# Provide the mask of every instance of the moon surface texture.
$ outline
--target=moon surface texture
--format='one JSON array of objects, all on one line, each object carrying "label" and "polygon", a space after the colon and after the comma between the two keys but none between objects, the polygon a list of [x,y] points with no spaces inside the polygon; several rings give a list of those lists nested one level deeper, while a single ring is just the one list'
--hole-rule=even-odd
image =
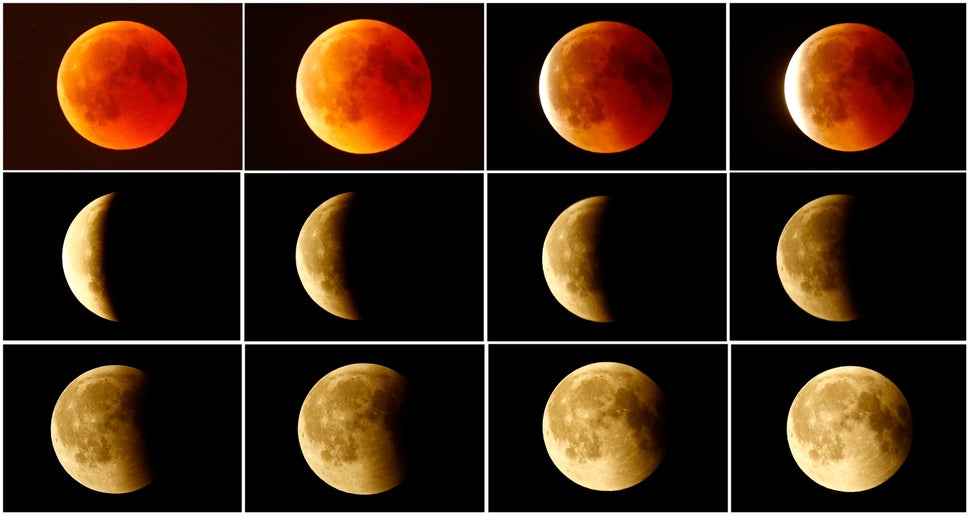
[{"label": "moon surface texture", "polygon": [[185,103],[187,92],[186,70],[178,51],[164,35],[149,26],[131,21],[112,21],[92,27],[75,40],[64,55],[57,74],[57,93],[61,108],[70,125],[84,138],[104,148],[119,150],[140,148],[157,140],[167,133],[178,119]]},{"label": "moon surface texture", "polygon": [[801,207],[786,224],[779,239],[776,255],[777,271],[783,287],[791,299],[801,308],[813,316],[826,320],[844,322],[858,319],[861,315],[858,297],[853,284],[850,236],[855,198],[849,195],[835,194],[818,198]]},{"label": "moon surface texture", "polygon": [[118,322],[119,317],[112,303],[108,290],[104,259],[105,255],[104,243],[109,209],[116,194],[112,193],[100,197],[85,206],[74,218],[67,231],[62,249],[62,263],[65,276],[69,286],[74,295],[88,310],[105,319]]},{"label": "moon surface texture", "polygon": [[429,67],[418,45],[400,29],[378,20],[358,19],[337,24],[319,35],[307,49],[299,65],[296,83],[296,96],[301,113],[311,129],[320,139],[340,150],[357,154],[367,154],[385,151],[399,145],[412,135],[421,123],[429,107],[431,95],[431,77]]},{"label": "moon surface texture", "polygon": [[614,322],[615,314],[609,298],[602,270],[603,266],[601,243],[607,211],[610,201],[609,196],[598,196],[584,199],[570,206],[556,218],[546,235],[542,251],[542,268],[549,289],[560,304],[572,313],[584,319],[596,322]]},{"label": "moon surface texture", "polygon": [[615,153],[633,148],[645,141],[658,129],[667,114],[672,99],[672,80],[669,65],[659,46],[648,36],[636,28],[619,22],[600,21],[583,25],[567,33],[552,48],[542,65],[539,82],[539,95],[542,108],[551,125],[564,139],[584,150],[600,153]]},{"label": "moon surface texture", "polygon": [[857,23],[842,23],[827,27],[813,34],[798,47],[790,62],[786,73],[784,87],[786,102],[792,118],[801,131],[820,145],[839,151],[861,151],[877,146],[895,134],[907,117],[914,99],[914,76],[906,54],[892,38],[875,28]]},{"label": "moon surface texture", "polygon": [[896,473],[906,459],[912,444],[912,420],[909,406],[902,392],[888,379],[879,373],[863,367],[845,366],[828,370],[811,379],[797,394],[790,409],[787,422],[788,442],[794,459],[803,472],[818,484],[835,491],[856,492],[871,489],[883,483]]},{"label": "moon surface texture", "polygon": [[51,439],[56,456],[66,472],[82,485],[96,491],[115,494],[132,492],[144,487],[153,481],[152,463],[146,438],[145,411],[148,376],[139,369],[121,365],[108,365],[89,370],[71,382],[56,401],[51,422]]},{"label": "moon surface texture", "polygon": [[305,222],[298,237],[296,249],[296,264],[298,273],[303,286],[314,302],[331,314],[350,320],[361,320],[363,316],[354,295],[351,285],[346,257],[348,221],[356,193],[348,192],[329,199],[314,210]]},{"label": "moon surface texture", "polygon": [[542,424],[543,437],[548,454],[557,468],[572,481],[586,488],[602,491],[617,491],[639,484],[657,469],[666,453],[666,418],[665,397],[659,388],[648,376],[628,365],[602,361],[584,366],[570,373],[556,386],[545,407]]},{"label": "moon surface texture", "polygon": [[354,494],[376,494],[392,489],[404,480],[407,472],[402,431],[402,412],[405,407],[407,395],[407,380],[397,372],[382,365],[359,363],[341,367],[329,373],[316,383],[307,396],[300,411],[298,427],[299,440],[303,455],[313,472],[329,485],[341,491]]}]

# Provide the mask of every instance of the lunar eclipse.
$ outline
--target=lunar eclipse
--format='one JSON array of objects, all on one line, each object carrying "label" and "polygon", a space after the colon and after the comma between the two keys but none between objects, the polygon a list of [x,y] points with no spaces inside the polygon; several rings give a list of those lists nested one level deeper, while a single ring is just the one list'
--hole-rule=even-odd
[{"label": "lunar eclipse", "polygon": [[296,246],[296,264],[299,277],[306,291],[319,306],[334,315],[347,319],[358,320],[363,317],[354,296],[349,275],[346,256],[348,220],[355,193],[349,192],[328,199],[311,213],[301,229]]}]

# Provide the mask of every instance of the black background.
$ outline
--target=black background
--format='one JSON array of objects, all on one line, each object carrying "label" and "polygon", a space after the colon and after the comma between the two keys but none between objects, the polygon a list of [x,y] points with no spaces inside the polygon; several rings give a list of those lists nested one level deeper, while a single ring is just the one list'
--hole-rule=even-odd
[{"label": "black background", "polygon": [[[562,170],[609,169],[723,170],[725,166],[725,26],[726,6],[722,4],[488,4],[488,152],[488,170],[519,169],[558,169]],[[562,36],[581,25],[596,21],[617,21],[633,26],[645,33],[661,48],[671,69],[673,92],[670,108],[663,122],[654,134],[639,146],[624,152],[609,154],[592,153],[574,146],[559,135],[544,116],[538,97],[539,76],[545,57]]]},{"label": "black background", "polygon": [[[246,205],[246,340],[483,340],[483,175],[474,173],[454,174],[431,173],[363,174],[294,174],[262,173],[245,175]],[[383,204],[373,205],[372,227],[376,234],[373,251],[366,259],[379,290],[374,297],[390,306],[373,318],[355,321],[340,318],[319,307],[307,294],[297,273],[295,258],[296,243],[303,224],[312,211],[331,197],[350,191],[377,196]]]},{"label": "black background", "polygon": [[[480,512],[484,510],[484,345],[283,345],[268,344],[246,346],[246,511],[370,511],[457,511]],[[411,420],[407,442],[413,459],[407,478],[399,485],[382,493],[364,496],[345,493],[328,485],[309,468],[302,454],[297,433],[297,421],[306,395],[321,378],[333,370],[354,363],[375,363],[391,368],[406,378],[409,386]]]},{"label": "black background", "polygon": [[[496,344],[489,347],[489,511],[573,511],[596,512],[619,511],[669,511],[715,512],[727,510],[727,346],[691,344],[602,345]],[[668,450],[658,469],[640,484],[621,491],[605,492],[588,489],[572,482],[559,471],[547,455],[542,434],[542,417],[548,398],[562,379],[578,368],[594,362],[619,362],[636,368],[651,378],[665,395],[668,412]]]},{"label": "black background", "polygon": [[[484,6],[480,4],[285,4],[246,4],[246,169],[484,169]],[[353,19],[376,19],[393,25],[413,39],[424,55],[431,73],[431,101],[425,119],[409,138],[394,148],[376,154],[353,154],[336,149],[318,138],[304,120],[297,104],[295,88],[298,67],[307,48],[322,33],[333,25]]]},{"label": "black background", "polygon": [[[50,512],[81,511],[204,511],[237,512],[241,510],[241,451],[242,447],[241,348],[237,345],[121,345],[7,345],[3,345],[4,484],[4,512],[39,511]],[[157,434],[154,443],[157,462],[154,481],[140,490],[125,494],[105,494],[88,489],[69,476],[59,463],[51,443],[51,417],[58,398],[71,381],[90,369],[115,364],[138,368],[149,376]]]},{"label": "black background", "polygon": [[[732,345],[732,511],[852,511],[885,512],[966,511],[966,350],[964,345],[788,345]],[[803,473],[793,459],[787,442],[786,421],[791,404],[798,392],[810,379],[826,370],[847,365],[856,365],[877,371],[895,384],[907,399],[913,416],[913,444],[907,459],[893,477],[877,487],[857,493],[844,493],[821,487]]]},{"label": "black background", "polygon": [[[731,339],[736,340],[788,339],[795,340],[841,339],[962,340],[966,338],[966,180],[964,174],[944,173],[731,173]],[[869,313],[852,322],[829,322],[810,315],[792,302],[778,279],[776,260],[777,241],[790,217],[805,204],[821,196],[837,193],[851,194],[871,209],[862,225],[868,228],[864,235],[868,242],[862,272],[873,280],[860,289],[871,298]]]},{"label": "black background", "polygon": [[[560,173],[508,174],[488,174],[488,337],[489,341],[528,340],[726,340],[726,175],[720,174],[681,173],[677,174],[594,174]],[[636,292],[620,302],[639,311],[626,319],[607,324],[588,321],[571,313],[554,298],[544,278],[541,261],[544,239],[553,222],[566,208],[582,199],[599,195],[610,195],[629,207],[628,240],[624,245],[627,260],[635,265],[626,285]]]},{"label": "black background", "polygon": [[[966,4],[807,4],[731,4],[730,22],[730,169],[735,170],[786,169],[816,170],[883,169],[962,170],[966,168]],[[877,147],[860,152],[842,152],[825,148],[804,135],[791,119],[784,98],[784,78],[790,59],[801,43],[817,31],[834,24],[847,22],[869,24],[890,36],[906,53],[914,74],[915,98],[907,119],[895,135]]]},{"label": "black background", "polygon": [[[4,92],[4,170],[45,169],[71,170],[142,169],[165,170],[184,169],[240,169],[242,165],[242,11],[241,5],[181,4],[45,4],[4,4]],[[142,148],[122,151],[102,148],[86,140],[71,127],[61,111],[56,92],[57,72],[64,54],[75,39],[93,26],[113,20],[130,20],[146,24],[164,34],[178,50],[186,69],[188,88],[185,104],[178,120],[162,138]]]},{"label": "black background", "polygon": [[[4,340],[37,339],[203,339],[238,340],[240,331],[240,238],[239,173],[29,173],[3,173],[4,247]],[[88,310],[73,295],[64,276],[61,254],[66,232],[77,213],[94,199],[111,192],[134,192],[162,205],[150,226],[163,228],[157,242],[147,241],[166,257],[159,272],[175,279],[167,286],[173,300],[165,313],[150,321],[131,323],[107,321]]]}]

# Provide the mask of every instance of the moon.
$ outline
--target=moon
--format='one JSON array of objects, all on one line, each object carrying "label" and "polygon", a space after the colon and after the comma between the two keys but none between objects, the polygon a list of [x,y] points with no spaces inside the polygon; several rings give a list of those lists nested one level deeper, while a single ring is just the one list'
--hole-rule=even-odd
[{"label": "moon", "polygon": [[427,62],[418,45],[405,33],[392,25],[377,20],[359,19],[336,24],[318,36],[307,49],[299,65],[296,83],[296,96],[301,113],[312,131],[323,141],[340,150],[357,154],[369,154],[385,151],[399,145],[411,136],[422,122],[429,107],[431,95],[431,76]]},{"label": "moon", "polygon": [[146,438],[146,429],[144,423],[148,377],[142,370],[122,365],[108,365],[89,370],[72,381],[60,395],[55,405],[51,421],[51,439],[56,456],[65,471],[78,482],[88,488],[99,492],[116,494],[137,491],[153,481],[152,463]]},{"label": "moon", "polygon": [[96,315],[111,321],[119,321],[119,316],[112,303],[107,284],[105,261],[105,235],[109,211],[115,198],[116,193],[109,193],[94,200],[84,207],[74,218],[67,231],[62,248],[62,265],[69,288],[81,304]]},{"label": "moon", "polygon": [[313,301],[328,312],[344,319],[357,320],[363,319],[359,304],[354,295],[348,270],[346,255],[348,221],[356,195],[353,191],[330,198],[314,210],[306,220],[299,234],[296,249],[296,261],[297,271],[304,288]]},{"label": "moon", "polygon": [[542,424],[543,437],[547,452],[555,465],[567,478],[586,488],[602,491],[617,491],[639,484],[658,468],[666,452],[666,404],[664,395],[652,379],[631,366],[612,362],[600,362],[584,366],[570,373],[556,386],[545,407]]},{"label": "moon", "polygon": [[85,32],[72,43],[63,57],[57,75],[57,95],[62,110],[70,125],[84,138],[101,147],[118,150],[135,149],[153,143],[169,131],[181,114],[187,95],[186,71],[178,51],[164,35],[149,26],[131,21],[113,21],[98,25]]},{"label": "moon", "polygon": [[869,149],[886,141],[901,127],[908,115],[914,99],[914,81],[912,69],[905,53],[892,38],[875,28],[859,23],[842,23],[827,27],[815,33],[800,45],[790,61],[785,77],[784,89],[787,106],[794,121],[804,134],[824,147],[841,151],[859,151]]},{"label": "moon", "polygon": [[543,62],[539,82],[539,97],[543,112],[557,133],[570,143],[584,150],[599,153],[614,153],[629,150],[647,140],[659,127],[666,116],[672,100],[672,80],[670,68],[660,47],[648,36],[632,26],[613,21],[600,21],[583,25],[567,33],[553,47]]},{"label": "moon", "polygon": [[855,292],[851,267],[849,238],[850,226],[854,212],[855,198],[849,195],[835,194],[818,198],[801,207],[788,221],[779,238],[776,255],[777,271],[784,289],[795,304],[811,315],[825,320],[842,322],[855,320],[861,317],[857,292]]},{"label": "moon", "polygon": [[835,491],[856,492],[871,489],[885,482],[901,467],[909,452],[912,442],[912,420],[909,406],[903,394],[889,379],[877,372],[863,367],[845,366],[828,370],[811,379],[797,394],[790,409],[787,422],[788,440],[792,455],[801,470],[818,484]]},{"label": "moon", "polygon": [[299,442],[306,461],[315,474],[332,487],[344,492],[355,494],[375,494],[387,491],[400,484],[407,477],[402,435],[402,414],[407,398],[407,380],[393,369],[375,364],[359,363],[341,367],[330,372],[317,382],[307,395],[300,412],[298,427]]}]

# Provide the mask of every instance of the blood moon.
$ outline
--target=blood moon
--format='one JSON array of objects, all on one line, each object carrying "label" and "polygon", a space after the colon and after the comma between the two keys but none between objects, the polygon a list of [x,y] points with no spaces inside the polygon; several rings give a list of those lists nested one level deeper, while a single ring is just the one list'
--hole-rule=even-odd
[{"label": "blood moon", "polygon": [[786,72],[784,89],[787,106],[795,123],[809,138],[828,148],[841,151],[859,151],[875,147],[888,139],[902,126],[912,106],[914,95],[913,73],[905,53],[894,40],[884,33],[870,26],[854,23],[843,23],[827,27],[815,33],[802,43],[793,56]]},{"label": "blood moon", "polygon": [[102,147],[118,150],[140,148],[157,140],[169,131],[180,115],[187,96],[187,78],[182,59],[173,44],[162,34],[149,26],[131,21],[113,21],[98,25],[85,32],[73,42],[63,57],[57,74],[57,92],[61,108],[70,125],[84,138]]},{"label": "blood moon", "polygon": [[539,96],[543,111],[555,130],[570,143],[585,150],[600,153],[616,153],[635,147],[650,137],[659,128],[667,113],[672,99],[672,80],[669,66],[661,49],[648,35],[633,27],[619,22],[601,21],[583,25],[569,32],[556,43],[544,61],[539,78]]},{"label": "blood moon", "polygon": [[342,151],[359,154],[377,153],[395,147],[410,137],[422,122],[430,104],[431,80],[429,67],[419,47],[406,33],[391,25],[377,20],[359,19],[337,24],[319,35],[306,50],[298,69],[296,84],[296,96],[301,113],[311,129],[320,139]]}]

